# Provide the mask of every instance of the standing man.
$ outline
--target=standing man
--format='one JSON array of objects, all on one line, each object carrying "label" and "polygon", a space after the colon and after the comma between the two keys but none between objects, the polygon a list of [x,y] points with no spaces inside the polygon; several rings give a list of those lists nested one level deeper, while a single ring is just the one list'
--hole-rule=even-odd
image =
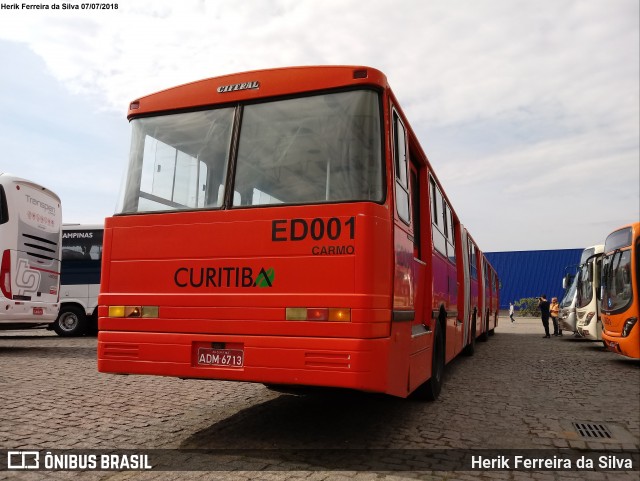
[{"label": "standing man", "polygon": [[514,306],[512,302],[510,302],[509,312],[509,316],[510,318],[512,323],[516,321],[515,320],[513,316],[514,314]]},{"label": "standing man", "polygon": [[545,331],[545,335],[544,338],[550,338],[549,326],[550,310],[550,304],[546,298],[546,294],[544,294],[538,298],[539,302],[538,306],[540,310],[542,323]]}]

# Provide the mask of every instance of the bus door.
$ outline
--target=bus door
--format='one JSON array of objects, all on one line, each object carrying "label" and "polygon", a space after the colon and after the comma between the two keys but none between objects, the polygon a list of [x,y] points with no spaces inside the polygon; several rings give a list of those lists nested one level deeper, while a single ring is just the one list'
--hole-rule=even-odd
[{"label": "bus door", "polygon": [[429,377],[431,368],[431,334],[430,316],[425,316],[425,294],[427,282],[427,264],[423,257],[428,250],[422,244],[425,236],[421,235],[421,223],[420,168],[413,150],[409,148],[406,130],[400,116],[394,110],[393,119],[394,156],[396,177],[395,182],[395,192],[397,215],[395,234],[395,271],[393,307],[396,332],[406,334],[409,342],[406,349],[400,348],[398,352],[399,358],[398,365],[406,364],[409,374],[409,391],[413,390],[420,385]]},{"label": "bus door", "polygon": [[463,295],[459,297],[458,308],[462,307],[462,311],[458,313],[459,319],[461,319],[463,332],[462,341],[462,347],[466,346],[469,342],[471,334],[470,329],[471,307],[470,279],[471,275],[471,265],[469,251],[469,238],[466,229],[463,229],[460,225],[461,234],[462,272],[462,283]]},{"label": "bus door", "polygon": [[413,160],[410,164],[410,180],[412,203],[412,216],[414,255],[413,254],[414,277],[416,280],[416,291],[414,303],[415,313],[412,332],[420,332],[424,331],[423,326],[429,325],[430,316],[425,315],[425,310],[427,303],[425,301],[426,291],[427,265],[425,255],[428,251],[422,244],[424,237],[421,232],[422,228],[422,198],[421,194],[419,168]]}]

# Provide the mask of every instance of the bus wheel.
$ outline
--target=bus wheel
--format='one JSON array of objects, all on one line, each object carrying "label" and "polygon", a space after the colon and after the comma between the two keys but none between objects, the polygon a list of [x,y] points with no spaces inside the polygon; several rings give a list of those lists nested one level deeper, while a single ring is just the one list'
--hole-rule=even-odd
[{"label": "bus wheel", "polygon": [[54,330],[59,336],[66,337],[80,336],[84,333],[86,326],[86,316],[83,310],[76,306],[70,305],[72,306],[62,306],[57,319],[54,324]]},{"label": "bus wheel", "polygon": [[86,323],[85,334],[89,336],[97,336],[98,332],[98,319],[97,317],[98,309],[96,305],[93,312],[90,316],[86,318]]},{"label": "bus wheel", "polygon": [[472,327],[471,338],[469,344],[465,347],[464,351],[463,351],[466,356],[473,356],[475,352],[476,332],[476,323],[475,318],[472,322]]},{"label": "bus wheel", "polygon": [[445,361],[444,339],[441,324],[436,322],[435,326],[434,341],[432,359],[432,369],[431,378],[416,389],[412,395],[413,398],[418,400],[433,401],[437,399],[441,391],[444,373]]},{"label": "bus wheel", "polygon": [[479,336],[479,340],[483,342],[484,342],[488,341],[489,333],[489,322],[488,318],[487,318],[484,323],[484,332]]}]

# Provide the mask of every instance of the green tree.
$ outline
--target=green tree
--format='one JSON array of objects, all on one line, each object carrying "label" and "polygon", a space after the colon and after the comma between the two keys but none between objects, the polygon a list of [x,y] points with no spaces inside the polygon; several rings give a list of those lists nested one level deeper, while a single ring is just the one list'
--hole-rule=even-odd
[{"label": "green tree", "polygon": [[536,297],[530,297],[528,298],[523,298],[515,302],[514,305],[515,309],[518,311],[519,315],[529,317],[537,317],[541,314],[538,305],[539,299]]}]

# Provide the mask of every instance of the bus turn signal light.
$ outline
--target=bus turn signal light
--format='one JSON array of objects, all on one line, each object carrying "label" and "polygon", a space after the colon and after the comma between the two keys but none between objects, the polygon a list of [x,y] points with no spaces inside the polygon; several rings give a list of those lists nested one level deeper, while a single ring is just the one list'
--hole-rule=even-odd
[{"label": "bus turn signal light", "polygon": [[341,322],[351,322],[351,310],[347,308],[286,308],[286,320],[318,321]]},{"label": "bus turn signal light", "polygon": [[158,318],[159,309],[157,306],[109,306],[109,317],[118,318]]}]

